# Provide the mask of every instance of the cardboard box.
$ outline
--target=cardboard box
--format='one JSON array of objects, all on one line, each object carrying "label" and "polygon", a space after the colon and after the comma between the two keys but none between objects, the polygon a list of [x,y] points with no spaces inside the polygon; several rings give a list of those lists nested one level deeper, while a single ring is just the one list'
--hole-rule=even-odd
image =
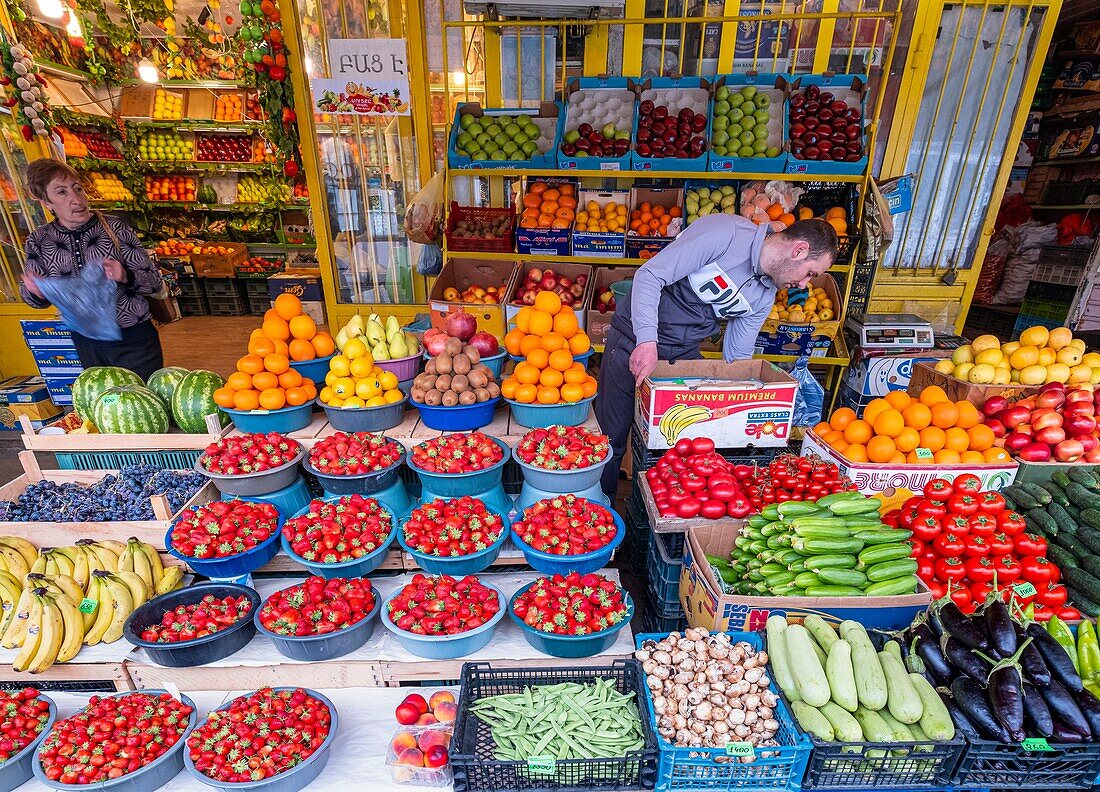
[{"label": "cardboard box", "polygon": [[581,296],[575,304],[574,312],[581,330],[585,330],[587,313],[586,307],[590,301],[593,284],[593,266],[568,262],[528,262],[520,262],[515,278],[506,295],[505,311],[506,329],[511,330],[515,325],[515,318],[523,306],[522,304],[514,304],[515,296],[525,280],[527,273],[534,269],[552,269],[556,274],[563,275],[575,281],[578,276],[585,276],[586,282]]},{"label": "cardboard box", "polygon": [[44,320],[21,320],[20,324],[28,347],[32,350],[39,349],[64,349],[75,350],[70,331],[59,318]]},{"label": "cardboard box", "polygon": [[84,368],[75,350],[63,349],[45,349],[37,348],[31,350],[37,366],[42,375],[79,375]]},{"label": "cardboard box", "polygon": [[[630,85],[637,95],[639,103],[650,100],[657,106],[665,105],[673,118],[683,109],[689,109],[696,115],[707,117],[710,109],[711,84],[707,79],[699,77],[649,77],[641,82],[629,79]],[[703,171],[707,169],[708,154],[705,148],[698,157],[650,157],[638,153],[640,114],[635,117],[631,138],[633,142],[632,168],[637,171]],[[701,130],[698,134],[710,139],[705,130]]]},{"label": "cardboard box", "polygon": [[45,381],[42,377],[12,377],[0,381],[0,430],[17,430],[20,416],[25,416],[40,427],[61,413],[62,409],[51,401]]},{"label": "cardboard box", "polygon": [[601,312],[597,310],[597,305],[600,294],[614,283],[632,279],[637,271],[637,267],[627,266],[620,267],[597,267],[593,277],[593,283],[586,306],[586,329],[592,344],[599,345],[604,344],[614,316],[614,311]]},{"label": "cardboard box", "polygon": [[[572,249],[573,255],[597,256],[621,258],[626,256],[625,230],[620,232],[605,232],[579,231],[574,227],[572,238]],[[588,205],[589,201],[596,201],[602,209],[612,202],[622,206],[629,206],[630,192],[626,190],[580,190],[578,197],[578,211]]]},{"label": "cardboard box", "polygon": [[505,313],[503,305],[454,302],[442,299],[444,290],[453,287],[460,292],[473,285],[484,287],[503,284],[505,296],[511,292],[517,269],[516,262],[472,259],[454,259],[445,263],[429,294],[429,309],[432,326],[441,330],[447,314],[454,312],[466,312],[476,317],[478,330],[487,332],[501,339],[505,334]]},{"label": "cardboard box", "polygon": [[72,405],[72,398],[71,386],[77,376],[45,376],[46,385],[51,399],[56,405]]},{"label": "cardboard box", "polygon": [[789,355],[803,355],[809,353],[811,357],[824,357],[828,355],[831,344],[835,340],[840,329],[841,299],[835,279],[830,275],[825,273],[812,280],[811,285],[815,288],[823,288],[833,305],[833,312],[837,319],[808,324],[793,324],[788,320],[767,318],[758,334],[755,349],[756,354]]},{"label": "cardboard box", "polygon": [[799,597],[745,596],[725,594],[705,556],[709,554],[728,557],[744,521],[728,521],[694,529],[685,536],[679,595],[689,625],[715,631],[755,631],[764,629],[768,617],[775,614],[799,619],[814,613],[835,625],[846,619],[855,619],[869,628],[888,629],[901,629],[911,624],[913,618],[931,602],[931,594],[922,583],[915,594],[881,597]]},{"label": "cardboard box", "polygon": [[823,91],[831,92],[837,100],[843,101],[851,108],[860,108],[863,128],[860,137],[862,144],[862,156],[856,161],[843,161],[798,159],[793,153],[788,155],[785,172],[792,174],[807,174],[856,175],[861,174],[866,170],[868,162],[868,152],[866,130],[867,117],[866,106],[867,90],[866,75],[838,74],[829,72],[824,74],[804,74],[799,76],[791,83],[788,97],[803,92],[811,85],[816,85]]},{"label": "cardboard box", "polygon": [[[631,213],[643,203],[648,203],[652,206],[658,205],[667,210],[674,207],[682,209],[684,201],[684,191],[680,188],[648,188],[636,187],[632,189],[630,205]],[[676,236],[639,236],[628,231],[626,238],[626,257],[648,259],[665,248],[675,240]]]},{"label": "cardboard box", "polygon": [[963,474],[972,474],[981,478],[983,490],[999,490],[1015,481],[1019,466],[1016,461],[981,465],[971,464],[946,465],[934,464],[930,458],[927,464],[906,464],[853,463],[828,445],[811,428],[805,435],[801,449],[802,456],[813,455],[838,465],[841,474],[849,477],[860,492],[870,495],[890,494],[896,491],[907,490],[912,493],[921,492],[930,481],[940,478],[952,480]]},{"label": "cardboard box", "polygon": [[269,298],[273,301],[282,294],[289,293],[297,297],[304,302],[319,302],[323,304],[324,296],[321,280],[319,276],[305,276],[280,273],[267,278]]},{"label": "cardboard box", "polygon": [[1100,90],[1100,56],[1080,56],[1068,59],[1064,64],[1060,73],[1053,85],[1053,89],[1065,89],[1095,91]]},{"label": "cardboard box", "polygon": [[1010,400],[1016,400],[1038,392],[1040,388],[1036,386],[1027,386],[1014,383],[1009,385],[977,384],[969,383],[949,375],[936,371],[933,365],[928,363],[918,363],[914,366],[907,390],[910,395],[917,396],[928,385],[939,385],[952,401],[967,400],[980,408],[992,396],[1003,396]]},{"label": "cardboard box", "polygon": [[[614,123],[618,131],[628,133],[634,128],[637,105],[637,95],[626,77],[597,76],[570,79],[563,89],[563,98],[565,106],[565,117],[562,129],[562,140],[571,130],[576,130],[583,121],[587,120],[595,130],[600,130],[606,123]],[[631,170],[632,155],[629,150],[621,157],[571,156],[558,149],[558,167],[565,170]],[[582,109],[583,102],[589,98],[595,98],[597,108],[602,108],[602,115],[597,116],[595,112]],[[609,99],[619,99],[613,110]]]},{"label": "cardboard box", "polygon": [[[785,446],[790,437],[797,383],[788,373],[767,361],[751,360],[729,363],[713,360],[692,360],[673,363],[661,361],[637,391],[635,422],[649,449],[668,449],[680,438],[709,437],[722,448]],[[694,406],[704,410],[694,410],[696,421],[685,425],[685,412]]]},{"label": "cardboard box", "polygon": [[[547,256],[567,256],[571,255],[572,227],[565,229],[526,229],[517,225],[515,236],[516,251],[520,253]],[[572,185],[574,196],[578,191],[578,180],[570,177],[546,177],[535,178],[529,177],[523,181],[522,191],[516,193],[515,200],[518,215],[522,218],[523,208],[523,197],[527,192],[530,185],[539,182],[546,184],[548,188],[555,188],[562,184]]]}]

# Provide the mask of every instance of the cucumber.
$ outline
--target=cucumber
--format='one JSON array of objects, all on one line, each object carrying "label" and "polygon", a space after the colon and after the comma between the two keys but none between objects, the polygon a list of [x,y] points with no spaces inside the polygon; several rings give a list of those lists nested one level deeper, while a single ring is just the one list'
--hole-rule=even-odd
[{"label": "cucumber", "polygon": [[1038,501],[1029,493],[1021,487],[1016,485],[1011,485],[1003,488],[1003,493],[1015,503],[1021,510],[1028,510],[1039,505]]},{"label": "cucumber", "polygon": [[859,514],[879,513],[883,502],[878,499],[861,495],[857,498],[850,498],[830,503],[826,508],[835,515],[844,516],[853,516]]},{"label": "cucumber", "polygon": [[853,714],[861,729],[866,740],[870,742],[894,742],[893,732],[878,712],[860,705]]},{"label": "cucumber", "polygon": [[[1059,470],[1052,473],[1051,480],[1053,482],[1063,489],[1071,484],[1071,479],[1065,470]],[[1093,486],[1093,484],[1086,484],[1086,486]]]},{"label": "cucumber", "polygon": [[1092,508],[1085,508],[1080,511],[1082,522],[1078,524],[1086,524],[1095,529],[1100,530],[1100,510]]},{"label": "cucumber", "polygon": [[1050,517],[1045,506],[1035,508],[1028,511],[1028,516],[1041,526],[1044,532],[1053,535],[1059,533],[1059,525]]},{"label": "cucumber", "polygon": [[804,557],[792,548],[788,548],[776,554],[775,559],[778,563],[788,565],[803,558]]},{"label": "cucumber", "polygon": [[1051,538],[1051,541],[1061,546],[1072,553],[1079,558],[1083,558],[1091,553],[1088,548],[1084,546],[1080,540],[1070,534],[1060,533]]},{"label": "cucumber", "polygon": [[826,584],[822,583],[818,585],[810,587],[806,589],[806,595],[812,597],[827,597],[834,596],[838,597],[857,596],[862,596],[865,592],[858,587],[834,584]]},{"label": "cucumber", "polygon": [[866,545],[889,544],[906,541],[910,539],[912,535],[912,531],[905,529],[888,528],[884,530],[876,530],[858,531],[854,533],[855,538],[862,540]]},{"label": "cucumber", "polygon": [[1062,507],[1065,512],[1070,516],[1075,526],[1079,526],[1082,522],[1081,511],[1078,507],[1071,503],[1067,506]]},{"label": "cucumber", "polygon": [[918,562],[911,558],[904,558],[878,563],[868,568],[866,575],[868,580],[877,583],[915,574],[918,568]]},{"label": "cucumber", "polygon": [[811,706],[822,706],[831,699],[831,691],[825,671],[814,650],[814,641],[806,628],[798,624],[788,625],[786,632],[787,646],[787,655],[792,669],[797,669],[798,673],[796,679],[802,700]]},{"label": "cucumber", "polygon": [[1067,583],[1067,587],[1069,594],[1069,600],[1072,605],[1076,607],[1084,614],[1094,618],[1100,617],[1100,604],[1093,600],[1073,586]]},{"label": "cucumber", "polygon": [[907,558],[911,557],[912,547],[907,543],[873,545],[866,548],[859,553],[858,557],[859,565],[868,566],[888,561]]},{"label": "cucumber", "polygon": [[877,713],[891,731],[894,742],[912,742],[914,738],[913,734],[907,725],[900,722],[891,715],[888,709],[883,709]]},{"label": "cucumber", "polygon": [[854,569],[848,569],[832,567],[828,567],[818,571],[818,576],[821,582],[829,585],[848,586],[861,588],[868,583],[868,576],[862,572]]},{"label": "cucumber", "polygon": [[1100,494],[1097,493],[1075,482],[1072,482],[1066,489],[1066,494],[1070,501],[1082,509],[1089,508],[1100,508]]},{"label": "cucumber", "polygon": [[765,540],[768,549],[774,552],[778,552],[787,548],[786,538],[786,534],[773,534]]},{"label": "cucumber", "polygon": [[1063,576],[1066,582],[1085,595],[1086,598],[1094,602],[1100,602],[1100,580],[1084,570],[1078,568],[1070,567],[1063,570]]},{"label": "cucumber", "polygon": [[775,521],[779,520],[781,516],[778,508],[779,504],[774,503],[766,505],[761,511],[761,515],[769,522]]},{"label": "cucumber", "polygon": [[749,527],[758,529],[763,528],[770,521],[761,514],[753,514],[748,518],[747,523]]},{"label": "cucumber", "polygon": [[768,590],[773,590],[779,587],[793,583],[796,577],[795,573],[785,570],[771,574],[766,576],[763,582]]},{"label": "cucumber", "polygon": [[849,528],[839,521],[826,521],[812,518],[806,521],[794,520],[790,526],[796,535],[808,538],[835,538],[842,539],[851,536]]},{"label": "cucumber", "polygon": [[1049,482],[1040,482],[1039,485],[1051,495],[1052,504],[1065,505],[1069,504],[1069,500],[1064,489],[1051,481]]},{"label": "cucumber", "polygon": [[919,722],[921,730],[932,740],[937,742],[948,741],[954,738],[955,728],[949,711],[931,683],[921,674],[909,673],[911,683],[922,703],[923,713]]},{"label": "cucumber", "polygon": [[1075,538],[1094,553],[1100,552],[1100,532],[1089,527],[1079,529]]},{"label": "cucumber", "polygon": [[852,661],[851,645],[846,641],[838,639],[832,645],[829,650],[825,669],[831,692],[832,700],[841,707],[850,712],[854,712],[858,705],[858,699],[855,681],[855,673]]},{"label": "cucumber", "polygon": [[[1080,560],[1079,566],[1087,572],[1100,579],[1100,557],[1094,555],[1090,555]],[[1056,562],[1048,551],[1047,555],[1050,560]]]},{"label": "cucumber", "polygon": [[1033,483],[1024,482],[1016,485],[1024,490],[1031,495],[1038,505],[1044,506],[1049,504],[1052,501],[1050,493]]},{"label": "cucumber", "polygon": [[1093,466],[1074,465],[1066,472],[1066,476],[1072,481],[1082,485],[1090,489],[1096,489],[1100,488],[1100,480],[1096,476],[1096,472],[1097,468]]},{"label": "cucumber", "polygon": [[851,645],[853,666],[855,673],[858,700],[861,705],[872,710],[879,710],[886,706],[888,691],[885,676],[875,650],[864,627],[855,622],[847,621],[841,624],[840,634]]},{"label": "cucumber", "polygon": [[807,571],[798,574],[793,580],[793,584],[798,587],[808,589],[809,587],[819,585],[821,582],[817,573]]},{"label": "cucumber", "polygon": [[799,501],[788,501],[778,504],[778,513],[783,518],[792,518],[804,515],[821,514],[827,514],[824,507],[819,507],[815,502]]},{"label": "cucumber", "polygon": [[854,538],[837,539],[829,538],[807,538],[796,536],[792,540],[792,547],[797,550],[810,555],[823,554],[856,554],[864,547],[864,541]]},{"label": "cucumber", "polygon": [[834,731],[837,740],[843,742],[862,742],[864,738],[863,732],[858,722],[849,711],[842,708],[833,700],[818,709],[829,721]]},{"label": "cucumber", "polygon": [[853,491],[844,491],[842,492],[834,493],[820,498],[816,501],[816,505],[821,508],[829,509],[833,504],[848,500],[862,500],[866,498],[863,494]]},{"label": "cucumber", "polygon": [[918,584],[918,577],[915,574],[872,583],[862,592],[867,596],[892,596],[916,593]]},{"label": "cucumber", "polygon": [[1054,522],[1058,526],[1059,532],[1065,532],[1071,535],[1078,535],[1079,526],[1067,510],[1073,506],[1066,506],[1056,503],[1052,503],[1045,508],[1048,515]]},{"label": "cucumber", "polygon": [[819,572],[824,569],[829,568],[840,568],[851,569],[855,567],[857,561],[856,556],[849,554],[835,554],[833,555],[819,555],[806,557],[804,561],[805,569],[815,572]]},{"label": "cucumber", "polygon": [[772,615],[767,619],[766,626],[767,648],[772,667],[772,673],[780,689],[791,702],[800,701],[801,697],[788,657],[786,636],[787,624],[785,617],[777,615]]},{"label": "cucumber", "polygon": [[887,689],[887,707],[890,714],[898,721],[905,724],[918,722],[923,714],[923,706],[920,698],[917,694],[901,660],[889,652],[883,651],[878,656],[886,681]]},{"label": "cucumber", "polygon": [[1068,567],[1075,567],[1081,565],[1075,555],[1059,545],[1048,543],[1046,557],[1053,562],[1061,569]]},{"label": "cucumber", "polygon": [[788,570],[796,574],[796,575],[807,570],[806,561],[812,559],[813,557],[806,558],[799,555],[799,560],[788,564]]},{"label": "cucumber", "polygon": [[815,614],[812,614],[805,617],[803,621],[803,626],[808,630],[815,641],[822,649],[828,652],[831,648],[839,639],[835,629],[830,625],[821,617]]},{"label": "cucumber", "polygon": [[788,571],[785,567],[774,562],[766,562],[758,570],[767,577],[772,574],[779,573]]},{"label": "cucumber", "polygon": [[791,708],[795,718],[803,730],[826,742],[835,742],[835,733],[830,722],[818,709],[801,701],[792,702]]}]

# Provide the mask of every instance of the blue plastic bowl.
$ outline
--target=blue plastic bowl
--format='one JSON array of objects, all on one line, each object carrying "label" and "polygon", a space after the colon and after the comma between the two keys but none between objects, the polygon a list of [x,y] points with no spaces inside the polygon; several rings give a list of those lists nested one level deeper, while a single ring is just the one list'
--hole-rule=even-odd
[{"label": "blue plastic bowl", "polygon": [[[398,520],[392,509],[380,501],[379,505],[391,516],[391,530],[383,544],[367,555],[349,561],[334,563],[320,563],[306,560],[292,550],[289,541],[284,537],[280,538],[282,549],[290,558],[306,567],[310,572],[326,579],[362,577],[375,570],[383,563],[395,538],[398,534]],[[322,499],[329,503],[338,501],[342,496],[328,496]],[[309,509],[309,505],[293,516],[296,518],[304,516]]]},{"label": "blue plastic bowl", "polygon": [[[304,688],[309,695],[321,701],[328,707],[330,714],[330,727],[328,736],[317,750],[301,763],[273,777],[257,782],[241,782],[237,783],[216,781],[196,769],[188,751],[184,752],[183,762],[187,769],[196,779],[210,786],[230,792],[244,791],[251,792],[297,792],[312,783],[320,774],[327,763],[339,722],[337,710],[330,699],[313,689]],[[276,691],[298,689],[294,687],[275,687]],[[225,710],[232,704],[233,699],[217,709]],[[73,787],[74,792],[79,792],[79,788]]]},{"label": "blue plastic bowl", "polygon": [[[133,772],[117,778],[89,785],[67,784],[47,779],[36,752],[35,759],[32,763],[33,774],[39,782],[49,787],[66,792],[86,792],[90,789],[103,790],[108,789],[114,792],[152,792],[168,783],[183,770],[185,757],[189,753],[185,748],[188,737],[197,724],[198,714],[194,701],[184,694],[179,694],[179,700],[191,707],[191,713],[184,733],[175,745],[151,763]],[[127,691],[103,696],[112,698],[137,693],[156,695],[168,692],[162,689],[150,689],[137,691]]]},{"label": "blue plastic bowl", "polygon": [[552,405],[526,404],[506,399],[513,417],[518,424],[531,428],[546,428],[553,425],[576,426],[583,424],[588,417],[591,403],[594,399],[594,395],[574,403],[567,403]]},{"label": "blue plastic bowl", "polygon": [[456,497],[486,492],[501,483],[504,467],[511,455],[511,449],[498,438],[490,438],[502,449],[503,455],[498,462],[486,469],[467,473],[449,474],[426,471],[415,464],[410,450],[406,463],[420,478],[424,489],[439,497]]},{"label": "blue plastic bowl", "polygon": [[537,489],[550,493],[579,493],[594,486],[599,483],[603,470],[611,459],[610,450],[604,460],[589,467],[575,470],[556,471],[539,468],[516,458],[516,462],[523,472],[524,482]]},{"label": "blue plastic bowl", "polygon": [[554,657],[567,658],[580,658],[593,656],[612,647],[616,640],[618,632],[628,625],[633,617],[635,609],[633,601],[628,592],[623,588],[624,601],[627,611],[625,618],[617,624],[598,633],[583,635],[559,635],[537,630],[526,624],[515,612],[514,606],[519,597],[534,585],[535,581],[519,589],[509,602],[509,614],[514,622],[521,628],[528,643],[538,651]]},{"label": "blue plastic bowl", "polygon": [[[616,526],[616,535],[608,544],[601,548],[584,554],[566,556],[551,554],[536,550],[523,542],[513,528],[512,535],[513,542],[523,553],[526,561],[533,569],[544,574],[567,574],[572,571],[584,574],[596,571],[606,566],[614,551],[622,542],[625,536],[625,525],[620,515],[613,509],[608,509]],[[594,504],[606,509],[602,504]]]},{"label": "blue plastic bowl", "polygon": [[410,403],[418,409],[424,425],[431,429],[442,431],[467,431],[481,428],[492,422],[494,410],[502,398],[498,396],[485,402],[463,406],[429,406],[411,399]]},{"label": "blue plastic bowl", "polygon": [[381,432],[399,426],[404,419],[404,409],[409,397],[406,395],[401,401],[385,405],[370,407],[334,407],[327,405],[322,406],[331,425],[337,430],[349,433],[360,432]]},{"label": "blue plastic bowl", "polygon": [[479,650],[488,644],[497,625],[507,611],[507,599],[499,588],[485,581],[480,582],[497,593],[501,607],[488,622],[472,630],[455,635],[437,636],[420,635],[399,629],[388,616],[388,604],[399,593],[400,589],[394,592],[383,604],[381,611],[381,619],[384,626],[395,635],[403,647],[412,654],[429,659],[453,659],[466,656]]},{"label": "blue plastic bowl", "polygon": [[[278,508],[281,514],[294,514],[303,508],[311,499],[308,485],[302,476],[298,476],[291,485],[283,489],[267,494],[251,494],[243,496],[249,500],[270,503]],[[224,499],[232,500],[233,496]]]},{"label": "blue plastic bowl", "polygon": [[[509,357],[507,352],[503,348],[495,355],[480,358],[479,363],[485,364],[497,379],[502,373],[505,360]],[[425,360],[429,360],[433,357],[425,349],[423,356]]]},{"label": "blue plastic bowl", "polygon": [[317,478],[326,493],[335,495],[356,494],[366,495],[383,491],[391,486],[399,479],[401,465],[407,461],[408,451],[403,449],[403,455],[389,466],[381,470],[363,474],[349,475],[338,475],[320,472],[310,462],[308,456],[303,461],[303,468]]},{"label": "blue plastic bowl", "polygon": [[304,378],[308,378],[316,384],[323,383],[329,371],[329,363],[336,353],[332,355],[307,361],[290,361],[289,364],[291,368],[295,370]]},{"label": "blue plastic bowl", "polygon": [[49,706],[48,713],[48,718],[42,729],[32,742],[27,745],[18,753],[0,765],[0,792],[10,792],[28,781],[34,776],[33,765],[40,764],[35,760],[38,747],[45,739],[50,732],[56,720],[57,712],[55,702],[40,692],[38,698],[47,702]]},{"label": "blue plastic bowl", "polygon": [[434,556],[417,551],[408,544],[404,534],[404,524],[398,534],[398,543],[416,562],[419,568],[433,575],[446,574],[458,578],[485,570],[497,559],[508,537],[509,521],[507,515],[487,505],[488,510],[502,519],[502,532],[498,540],[484,550],[463,556],[448,557]]},{"label": "blue plastic bowl", "polygon": [[276,432],[285,434],[303,429],[311,423],[311,414],[316,398],[301,405],[269,411],[259,410],[247,411],[225,408],[221,408],[231,419],[236,428],[244,433],[255,432],[263,433]]},{"label": "blue plastic bowl", "polygon": [[167,552],[184,562],[197,573],[210,578],[221,579],[241,578],[264,566],[272,560],[280,549],[281,528],[286,518],[280,513],[274,533],[262,543],[243,553],[224,558],[212,559],[199,559],[186,556],[176,551],[172,545],[171,538],[175,523],[170,526],[164,540]]},{"label": "blue plastic bowl", "polygon": [[377,591],[371,586],[374,597],[374,607],[364,618],[349,627],[331,633],[303,636],[286,636],[277,634],[267,629],[261,624],[260,617],[261,606],[255,609],[254,620],[256,631],[270,639],[280,654],[295,660],[310,662],[328,661],[348,654],[364,645],[374,633],[377,615],[382,605]]}]

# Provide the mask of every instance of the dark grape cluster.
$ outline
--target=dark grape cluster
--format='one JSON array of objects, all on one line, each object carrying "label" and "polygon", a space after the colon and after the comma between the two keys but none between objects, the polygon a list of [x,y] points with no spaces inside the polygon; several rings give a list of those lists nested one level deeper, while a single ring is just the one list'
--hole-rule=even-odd
[{"label": "dark grape cluster", "polygon": [[76,522],[86,521],[155,520],[149,497],[156,494],[166,495],[173,512],[178,510],[205,484],[206,478],[196,471],[182,472],[143,464],[124,466],[117,475],[108,475],[91,486],[44,481],[29,485],[16,501],[0,501],[0,520],[25,522],[30,521]]}]

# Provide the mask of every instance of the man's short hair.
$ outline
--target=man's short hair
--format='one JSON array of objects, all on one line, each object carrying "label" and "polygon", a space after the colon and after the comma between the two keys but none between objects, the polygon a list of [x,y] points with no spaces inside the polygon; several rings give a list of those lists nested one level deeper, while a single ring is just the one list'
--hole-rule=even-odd
[{"label": "man's short hair", "polygon": [[47,199],[46,191],[49,183],[58,178],[67,177],[80,181],[79,173],[66,164],[57,160],[46,158],[32,161],[25,169],[26,183],[31,196],[42,201]]},{"label": "man's short hair", "polygon": [[832,262],[837,256],[838,238],[836,231],[831,224],[823,220],[817,219],[799,220],[781,232],[785,239],[805,242],[809,245],[808,257],[815,259],[826,255]]}]

